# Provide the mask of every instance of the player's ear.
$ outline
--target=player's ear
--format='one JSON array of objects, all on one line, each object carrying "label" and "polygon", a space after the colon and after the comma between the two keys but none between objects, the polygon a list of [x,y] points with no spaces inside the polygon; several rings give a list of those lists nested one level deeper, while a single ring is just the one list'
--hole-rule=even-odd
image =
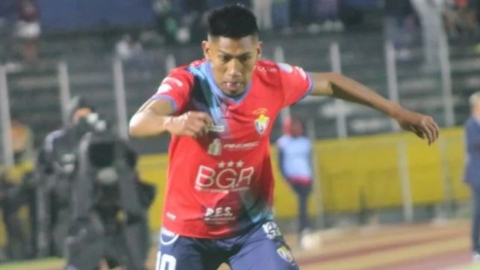
[{"label": "player's ear", "polygon": [[257,59],[260,59],[262,55],[262,43],[260,40],[257,45]]},{"label": "player's ear", "polygon": [[208,60],[210,60],[210,45],[209,41],[203,41],[202,44],[202,49],[204,54],[204,58]]}]

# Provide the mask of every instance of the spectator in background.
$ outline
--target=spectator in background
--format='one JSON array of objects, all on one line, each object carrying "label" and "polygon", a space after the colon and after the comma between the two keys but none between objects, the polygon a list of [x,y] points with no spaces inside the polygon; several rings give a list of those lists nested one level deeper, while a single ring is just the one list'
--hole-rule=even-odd
[{"label": "spectator in background", "polygon": [[443,16],[445,9],[445,0],[411,0],[412,4],[419,16],[421,21],[423,44],[425,60],[424,71],[430,72],[438,70],[440,66],[439,51],[441,41],[442,42],[446,42],[446,36],[443,23]]},{"label": "spectator in background", "polygon": [[322,23],[321,28],[324,31],[335,31],[339,32],[344,30],[344,24],[340,21],[339,16],[339,0],[317,0],[316,7],[316,13],[319,18],[320,22]]},{"label": "spectator in background", "polygon": [[15,164],[21,164],[27,161],[32,161],[34,158],[34,151],[33,140],[34,142],[33,134],[31,130],[27,125],[23,123],[18,115],[12,113],[11,122],[11,128],[12,146],[14,153]]},{"label": "spectator in background", "polygon": [[128,34],[125,34],[120,41],[117,42],[115,49],[116,54],[122,59],[122,60],[127,61],[131,60],[137,57],[143,52],[143,48],[141,44],[138,42],[133,40],[132,36]]},{"label": "spectator in background", "polygon": [[465,125],[466,143],[466,165],[464,175],[464,180],[470,187],[473,200],[473,214],[471,238],[473,255],[474,260],[480,261],[480,92],[477,92],[470,97],[471,112],[471,116],[467,121]]},{"label": "spectator in background", "polygon": [[254,12],[258,22],[257,22],[260,30],[271,30],[273,25],[272,18],[272,7],[273,1],[271,0],[253,0],[253,12]]},{"label": "spectator in background", "polygon": [[175,34],[178,26],[172,12],[172,3],[168,0],[154,0],[153,6],[153,10],[155,14],[156,26],[156,32],[162,36],[166,44],[173,44],[175,41]]},{"label": "spectator in background", "polygon": [[303,125],[299,119],[291,117],[285,120],[283,128],[284,135],[277,141],[279,166],[283,177],[288,183],[297,196],[298,200],[298,204],[299,226],[298,230],[299,236],[299,246],[304,249],[308,248],[309,244],[307,244],[308,240],[311,236],[311,227],[308,215],[308,198],[312,190],[313,178],[313,170],[311,161],[312,149],[312,145],[310,141],[304,134]]},{"label": "spectator in background", "polygon": [[40,13],[39,8],[35,0],[17,0],[18,24],[17,33],[18,37],[22,40],[22,56],[25,61],[32,63],[38,61],[38,53],[39,39],[41,34],[40,19]]},{"label": "spectator in background", "polygon": [[272,14],[273,26],[276,30],[280,31],[284,34],[290,34],[291,32],[290,25],[291,27],[290,8],[289,1],[287,0],[273,0],[272,5]]},{"label": "spectator in background", "polygon": [[413,33],[415,21],[413,8],[409,0],[384,0],[384,11],[385,15],[384,32],[385,39],[393,43],[397,53],[396,54],[398,60],[406,60],[410,58],[411,54],[409,47],[413,40],[414,33]]},{"label": "spectator in background", "polygon": [[472,0],[471,1],[465,0],[447,0],[445,12],[445,21],[446,29],[450,38],[457,38],[463,35],[471,35],[477,33],[479,28],[477,19],[476,15],[475,6],[476,3]]},{"label": "spectator in background", "polygon": [[7,232],[7,257],[11,260],[21,260],[31,257],[33,252],[33,238],[28,236],[33,235],[34,220],[32,219],[35,209],[30,206],[29,211],[29,217],[26,219],[20,218],[19,211],[21,207],[28,205],[28,201],[33,198],[35,193],[26,193],[26,189],[23,185],[24,180],[31,169],[32,164],[28,161],[33,161],[34,157],[33,136],[31,129],[25,124],[17,114],[12,113],[11,120],[11,138],[14,155],[15,166],[7,170],[3,173],[0,172],[0,208],[2,211],[2,216]]}]

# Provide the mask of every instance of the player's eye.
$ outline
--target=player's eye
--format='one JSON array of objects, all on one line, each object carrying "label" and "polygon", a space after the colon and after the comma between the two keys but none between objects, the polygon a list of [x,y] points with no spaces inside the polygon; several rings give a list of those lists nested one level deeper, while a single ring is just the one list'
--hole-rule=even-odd
[{"label": "player's eye", "polygon": [[226,55],[221,55],[220,58],[222,62],[227,63],[232,59],[230,56]]},{"label": "player's eye", "polygon": [[251,58],[251,56],[250,55],[246,55],[244,56],[240,56],[239,59],[241,62],[246,62],[250,60]]}]

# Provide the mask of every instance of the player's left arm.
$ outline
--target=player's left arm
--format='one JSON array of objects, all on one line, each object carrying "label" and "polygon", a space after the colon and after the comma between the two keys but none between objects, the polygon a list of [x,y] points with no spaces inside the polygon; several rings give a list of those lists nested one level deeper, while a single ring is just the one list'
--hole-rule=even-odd
[{"label": "player's left arm", "polygon": [[343,75],[336,73],[309,73],[312,85],[310,95],[321,96],[328,96],[368,106],[389,116],[395,119],[403,129],[413,132],[419,137],[428,139],[429,144],[433,143],[439,136],[439,128],[432,117],[424,115],[405,109],[399,104],[389,100],[383,97],[364,85]]}]

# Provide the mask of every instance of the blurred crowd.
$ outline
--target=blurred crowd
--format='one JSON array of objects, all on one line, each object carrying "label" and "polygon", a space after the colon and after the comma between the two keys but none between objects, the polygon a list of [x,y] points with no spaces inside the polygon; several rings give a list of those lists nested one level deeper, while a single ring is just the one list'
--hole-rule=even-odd
[{"label": "blurred crowd", "polygon": [[[259,27],[262,31],[285,35],[300,33],[317,34],[328,32],[341,32],[352,26],[357,26],[374,16],[383,17],[383,23],[379,23],[384,30],[385,38],[393,41],[397,50],[399,59],[408,59],[410,54],[408,49],[414,41],[417,30],[423,30],[421,39],[424,47],[439,47],[434,41],[443,36],[455,40],[465,38],[477,37],[479,32],[478,19],[480,12],[480,0],[371,0],[362,2],[374,3],[378,13],[366,14],[364,9],[360,8],[360,1],[344,0],[175,0],[151,0],[151,7],[155,19],[150,28],[123,35],[117,35],[118,43],[111,49],[124,59],[131,58],[142,51],[141,42],[154,38],[161,39],[161,44],[181,44],[195,42],[204,38],[205,15],[208,10],[229,3],[239,3],[252,8],[258,18]],[[41,8],[35,0],[1,0],[0,5],[0,38],[5,52],[3,62],[17,54],[26,62],[35,62],[38,58],[38,49],[41,32]],[[14,40],[21,40],[21,49],[13,49]],[[426,57],[431,58],[435,50],[426,51]],[[429,65],[436,66],[432,59]]]}]

